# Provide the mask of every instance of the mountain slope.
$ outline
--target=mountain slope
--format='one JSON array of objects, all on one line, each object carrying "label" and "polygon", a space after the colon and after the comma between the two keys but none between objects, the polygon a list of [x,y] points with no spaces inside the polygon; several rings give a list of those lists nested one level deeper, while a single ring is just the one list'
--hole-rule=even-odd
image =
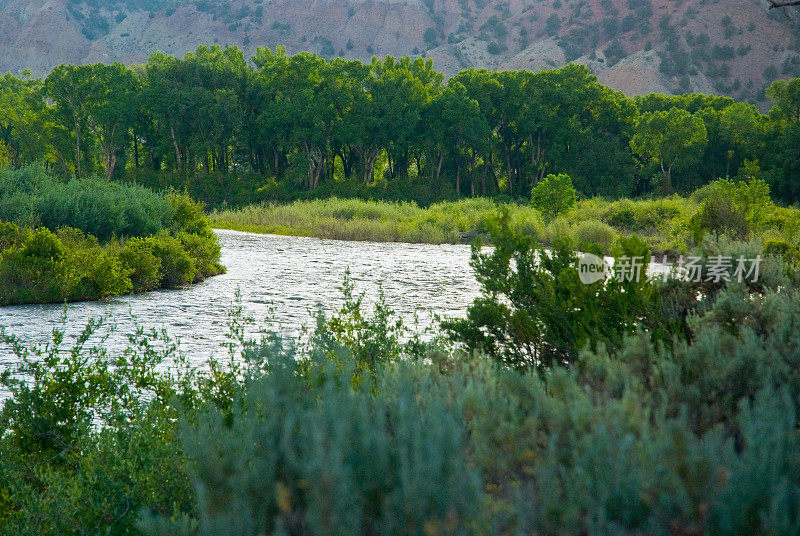
[{"label": "mountain slope", "polygon": [[537,69],[558,67],[571,60],[590,66],[602,81],[629,94],[699,91],[731,95],[763,103],[763,87],[774,79],[800,75],[800,9],[769,10],[766,0],[261,0],[214,2],[207,0],[111,0],[0,0],[0,72],[29,69],[41,76],[56,64],[121,61],[127,63],[143,62],[156,49],[181,56],[201,44],[240,45],[249,55],[258,46],[286,45],[290,52],[308,50],[327,57],[340,56],[368,60],[374,55],[423,55],[433,59],[436,68],[450,75],[468,66],[495,69]]}]

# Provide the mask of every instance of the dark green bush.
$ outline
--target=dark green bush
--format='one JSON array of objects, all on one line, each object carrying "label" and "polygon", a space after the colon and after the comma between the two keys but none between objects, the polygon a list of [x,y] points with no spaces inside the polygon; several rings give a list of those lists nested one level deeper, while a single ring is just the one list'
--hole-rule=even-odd
[{"label": "dark green bush", "polygon": [[[444,326],[454,340],[464,344],[469,350],[482,352],[512,366],[545,368],[573,361],[580,350],[587,344],[619,348],[625,335],[648,326],[658,326],[659,301],[643,270],[639,281],[624,281],[614,278],[589,285],[581,282],[578,267],[578,258],[570,242],[562,240],[549,251],[539,246],[534,238],[511,231],[509,213],[505,211],[490,231],[494,251],[482,254],[480,244],[474,246],[471,261],[483,293],[468,310],[466,319],[445,322]],[[651,259],[646,244],[635,238],[621,240],[618,255],[638,256],[645,267]],[[595,250],[596,254],[602,255],[602,250]]]},{"label": "dark green bush", "polygon": [[[15,171],[0,171],[0,218],[11,218],[15,223],[0,223],[0,271],[6,275],[0,283],[0,304],[54,302],[99,299],[132,291],[139,292],[161,287],[182,286],[223,272],[224,268],[219,264],[220,245],[201,206],[186,195],[172,194],[163,197],[143,187],[110,182],[106,179],[94,178],[62,182],[48,175],[41,166],[29,166]],[[34,231],[19,228],[17,224],[47,228]]]},{"label": "dark green bush", "polygon": [[167,220],[167,203],[160,196],[149,190],[140,187],[115,184],[102,179],[82,179],[54,185],[50,191],[43,194],[40,198],[37,208],[42,224],[51,229],[56,229],[64,226],[77,228],[96,237],[103,242],[115,237],[147,236],[159,232],[164,226]]},{"label": "dark green bush", "polygon": [[145,236],[157,233],[169,223],[168,204],[162,197],[155,193],[139,186],[114,183],[102,178],[90,178],[63,182],[47,174],[41,166],[33,165],[21,169],[0,172],[0,220],[13,221],[21,225],[44,226],[54,231],[62,227],[74,227],[105,242],[114,237]]},{"label": "dark green bush", "polygon": [[750,233],[750,227],[746,215],[737,207],[731,199],[720,196],[715,196],[704,201],[700,212],[695,218],[696,226],[705,231],[709,231],[721,235],[727,235],[738,240],[746,240]]}]

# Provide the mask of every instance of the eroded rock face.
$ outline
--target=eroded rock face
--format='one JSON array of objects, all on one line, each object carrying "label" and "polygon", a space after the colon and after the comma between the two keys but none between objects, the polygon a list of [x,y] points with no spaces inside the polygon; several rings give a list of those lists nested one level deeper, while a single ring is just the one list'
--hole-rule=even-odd
[{"label": "eroded rock face", "polygon": [[628,94],[697,91],[727,94],[756,101],[763,97],[761,90],[774,77],[800,76],[800,11],[767,11],[766,0],[720,0],[712,4],[697,0],[235,0],[226,3],[207,0],[108,0],[0,0],[0,72],[17,72],[28,67],[36,75],[44,75],[56,64],[121,61],[127,63],[143,62],[155,50],[182,55],[202,44],[239,45],[249,56],[259,46],[285,45],[289,52],[307,50],[329,57],[340,56],[368,60],[374,55],[424,55],[433,59],[437,69],[450,75],[469,67],[497,69],[538,69],[559,67],[572,60],[589,65],[602,81]]}]

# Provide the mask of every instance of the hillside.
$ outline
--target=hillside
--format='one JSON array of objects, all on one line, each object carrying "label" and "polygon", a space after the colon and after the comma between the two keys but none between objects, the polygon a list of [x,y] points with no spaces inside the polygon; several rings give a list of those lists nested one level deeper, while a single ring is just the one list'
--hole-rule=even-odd
[{"label": "hillside", "polygon": [[290,52],[307,50],[329,57],[339,56],[368,60],[374,55],[422,55],[433,59],[435,68],[450,75],[468,66],[495,69],[537,69],[561,66],[570,61],[586,64],[607,84],[631,95],[654,91],[672,93],[696,91],[729,95],[762,103],[764,85],[775,78],[800,76],[800,10],[768,10],[766,0],[649,0],[347,0],[234,0],[226,3],[207,0],[129,0],[104,2],[100,0],[0,0],[0,72],[17,72],[26,68],[41,76],[56,64],[121,61],[127,63],[143,62],[156,49],[181,56],[201,44],[240,45],[249,55],[259,46],[286,45]]}]

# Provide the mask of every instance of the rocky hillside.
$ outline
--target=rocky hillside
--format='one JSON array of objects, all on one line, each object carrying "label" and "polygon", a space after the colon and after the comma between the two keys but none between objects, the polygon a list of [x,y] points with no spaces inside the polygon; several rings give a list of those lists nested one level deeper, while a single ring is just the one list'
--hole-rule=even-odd
[{"label": "rocky hillside", "polygon": [[30,69],[39,76],[55,65],[64,62],[142,62],[155,50],[181,55],[201,44],[237,44],[250,54],[259,46],[286,45],[290,52],[308,50],[328,57],[339,56],[368,60],[374,55],[420,55],[432,58],[437,69],[451,74],[469,66],[496,69],[538,69],[556,67],[571,61],[588,64],[602,81],[629,94],[698,91],[732,95],[759,103],[766,83],[780,77],[800,76],[800,8],[767,10],[767,0],[231,0],[0,0],[0,72]]}]

